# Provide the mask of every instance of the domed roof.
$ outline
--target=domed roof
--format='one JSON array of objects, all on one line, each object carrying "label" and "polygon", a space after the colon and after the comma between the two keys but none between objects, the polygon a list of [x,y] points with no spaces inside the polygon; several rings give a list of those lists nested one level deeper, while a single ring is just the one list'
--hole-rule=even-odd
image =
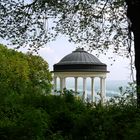
[{"label": "domed roof", "polygon": [[89,52],[84,51],[84,49],[83,48],[79,48],[77,49],[71,53],[62,58],[58,64],[102,64],[98,58],[97,59],[94,55],[87,53]]},{"label": "domed roof", "polygon": [[107,71],[106,68],[106,64],[102,63],[100,60],[93,55],[85,51],[84,50],[83,48],[79,48],[77,49],[71,53],[62,58],[58,63],[54,65],[54,71]]}]

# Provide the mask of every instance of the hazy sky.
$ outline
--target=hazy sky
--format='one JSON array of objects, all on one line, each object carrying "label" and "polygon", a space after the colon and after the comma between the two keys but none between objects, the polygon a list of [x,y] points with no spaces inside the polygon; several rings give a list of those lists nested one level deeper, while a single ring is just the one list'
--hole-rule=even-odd
[{"label": "hazy sky", "polygon": [[[77,46],[74,44],[73,43],[69,43],[66,38],[60,38],[55,41],[47,44],[44,48],[39,51],[39,54],[48,62],[50,70],[53,70],[53,65],[58,62],[66,55],[70,53],[75,50]],[[111,72],[107,74],[107,79],[112,80],[126,80],[131,81],[130,76],[131,70],[130,72],[130,67],[129,63],[130,63],[128,59],[120,57],[117,54],[115,57],[116,61],[114,63],[113,60],[109,60],[107,56],[109,55],[110,55],[109,53],[106,57],[105,55],[102,55],[99,57],[100,61],[106,64],[107,64],[107,69]],[[94,52],[91,54],[95,55]],[[112,66],[110,65],[113,64]],[[82,47],[81,45],[80,47]]]}]

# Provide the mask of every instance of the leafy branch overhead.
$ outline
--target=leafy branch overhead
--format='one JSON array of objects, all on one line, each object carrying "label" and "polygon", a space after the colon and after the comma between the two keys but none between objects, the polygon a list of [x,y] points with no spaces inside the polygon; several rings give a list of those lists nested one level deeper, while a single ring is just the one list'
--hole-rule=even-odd
[{"label": "leafy branch overhead", "polygon": [[126,14],[126,5],[124,1],[125,0],[65,0],[16,0],[18,1],[13,0],[0,0],[0,33],[1,31],[0,37],[4,39],[10,40],[12,44],[20,46],[24,46],[33,47],[35,50],[42,46],[48,42],[53,40],[61,34],[68,36],[70,41],[74,41],[76,43],[81,43],[88,46],[90,50],[96,49],[101,50],[110,48],[110,47],[114,49],[114,52],[122,52],[122,50],[126,50],[125,46],[126,47],[129,40],[128,33],[128,28]]}]

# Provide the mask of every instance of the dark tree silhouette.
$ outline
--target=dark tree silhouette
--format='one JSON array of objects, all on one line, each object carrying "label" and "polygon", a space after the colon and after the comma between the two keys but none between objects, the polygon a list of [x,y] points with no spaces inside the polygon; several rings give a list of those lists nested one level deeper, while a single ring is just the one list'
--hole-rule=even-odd
[{"label": "dark tree silhouette", "polygon": [[134,35],[134,41],[135,57],[135,62],[136,74],[137,90],[137,100],[139,105],[140,103],[140,62],[139,64],[140,56],[140,22],[138,12],[140,8],[140,1],[138,0],[126,0],[126,3],[128,7],[127,8],[127,15],[130,20],[131,24],[130,31],[131,29],[131,33],[132,31]]}]

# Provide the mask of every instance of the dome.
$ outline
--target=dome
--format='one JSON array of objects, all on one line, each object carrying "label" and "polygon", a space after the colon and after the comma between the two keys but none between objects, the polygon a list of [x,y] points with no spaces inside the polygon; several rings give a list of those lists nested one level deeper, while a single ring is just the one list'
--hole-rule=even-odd
[{"label": "dome", "polygon": [[107,71],[107,67],[106,64],[103,63],[97,58],[93,55],[87,52],[82,48],[79,48],[77,49],[71,53],[62,58],[58,63],[53,66],[55,72],[57,71],[61,72],[60,71],[64,72],[64,71],[68,72],[67,71],[73,72],[74,71],[80,71],[78,72],[85,71],[100,71],[104,72],[102,71]]}]

